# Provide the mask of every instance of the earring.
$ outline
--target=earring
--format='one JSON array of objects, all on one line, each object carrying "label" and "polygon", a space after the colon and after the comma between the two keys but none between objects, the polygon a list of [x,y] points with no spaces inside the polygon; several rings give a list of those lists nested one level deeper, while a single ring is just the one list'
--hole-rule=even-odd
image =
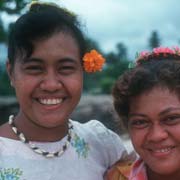
[{"label": "earring", "polygon": [[13,84],[12,81],[10,81],[10,84],[13,88]]}]

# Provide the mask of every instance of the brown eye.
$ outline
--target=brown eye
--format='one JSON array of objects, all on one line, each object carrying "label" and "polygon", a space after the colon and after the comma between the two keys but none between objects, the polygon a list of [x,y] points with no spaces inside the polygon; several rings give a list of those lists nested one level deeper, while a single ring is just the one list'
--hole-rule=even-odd
[{"label": "brown eye", "polygon": [[76,68],[74,67],[76,66],[68,65],[62,65],[64,66],[60,66],[58,70],[60,73],[65,74],[70,74],[74,72]]},{"label": "brown eye", "polygon": [[150,123],[148,122],[150,121],[138,119],[136,120],[130,120],[129,123],[129,127],[132,128],[136,128],[140,129],[148,127]]},{"label": "brown eye", "polygon": [[75,68],[72,66],[63,66],[62,69],[65,70],[73,70]]},{"label": "brown eye", "polygon": [[31,66],[27,66],[26,65],[25,70],[27,73],[34,74],[41,73],[43,70],[44,69],[40,66],[32,65]]},{"label": "brown eye", "polygon": [[26,69],[31,70],[41,70],[42,68],[38,66],[28,66],[30,67],[26,67]]},{"label": "brown eye", "polygon": [[164,119],[163,122],[164,124],[169,125],[174,125],[180,123],[180,115],[172,115],[174,116],[170,116]]}]

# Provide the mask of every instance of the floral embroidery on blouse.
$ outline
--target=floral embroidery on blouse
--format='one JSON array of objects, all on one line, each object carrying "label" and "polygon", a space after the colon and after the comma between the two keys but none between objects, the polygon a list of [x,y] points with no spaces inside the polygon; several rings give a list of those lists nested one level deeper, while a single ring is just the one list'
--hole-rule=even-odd
[{"label": "floral embroidery on blouse", "polygon": [[22,175],[22,171],[18,168],[14,169],[16,168],[0,168],[0,180],[20,180],[20,176]]},{"label": "floral embroidery on blouse", "polygon": [[71,145],[76,149],[76,153],[77,152],[79,157],[81,156],[85,158],[88,156],[89,148],[89,144],[87,142],[86,143],[84,139],[82,139],[75,133],[72,139]]}]

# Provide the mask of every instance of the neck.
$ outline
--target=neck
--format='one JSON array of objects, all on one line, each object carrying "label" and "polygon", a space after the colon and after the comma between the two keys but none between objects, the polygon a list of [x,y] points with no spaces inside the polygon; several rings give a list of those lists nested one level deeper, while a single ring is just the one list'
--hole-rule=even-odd
[{"label": "neck", "polygon": [[[63,145],[61,149],[55,152],[49,152],[36,146],[34,143],[30,143],[29,141],[22,132],[19,131],[15,125],[14,121],[14,117],[12,115],[9,117],[9,121],[8,123],[11,127],[13,132],[18,136],[21,141],[22,142],[26,144],[28,144],[28,145],[32,150],[38,154],[48,158],[59,157],[57,156],[62,156],[65,151],[66,151],[69,144],[70,144],[71,138],[71,129],[73,128],[72,125],[69,124],[68,131],[68,135],[67,135],[65,144]],[[33,140],[35,141],[40,140],[38,139]],[[45,139],[41,140],[41,138],[40,141],[42,141]]]},{"label": "neck", "polygon": [[47,127],[40,125],[36,123],[30,119],[19,113],[14,119],[14,122],[18,130],[18,131],[22,132],[29,141],[36,141],[47,142],[56,141],[60,140],[67,135],[68,131],[68,124],[67,120],[66,123],[53,127]]}]

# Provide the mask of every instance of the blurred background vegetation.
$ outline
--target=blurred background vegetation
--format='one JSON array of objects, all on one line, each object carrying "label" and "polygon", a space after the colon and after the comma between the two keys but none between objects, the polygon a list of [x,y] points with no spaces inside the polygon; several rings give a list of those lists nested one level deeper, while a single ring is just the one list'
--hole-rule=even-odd
[{"label": "blurred background vegetation", "polygon": [[[117,78],[126,70],[128,69],[128,66],[130,62],[128,51],[128,47],[122,42],[117,43],[115,46],[115,51],[106,52],[102,52],[101,48],[97,42],[93,39],[86,37],[87,44],[89,49],[95,48],[96,49],[102,53],[106,60],[106,64],[102,72],[98,72],[94,74],[85,74],[84,77],[85,78],[84,85],[84,93],[93,94],[110,94],[111,92],[112,85]],[[29,0],[0,0],[0,44],[4,44],[7,48],[8,33],[10,29],[12,24],[8,24],[8,27],[5,27],[4,19],[1,18],[1,14],[4,12],[11,16],[18,15],[22,12],[27,3],[32,2]],[[5,68],[5,59],[2,61],[0,61],[0,96],[5,96],[14,95],[13,89],[10,87],[9,82]],[[155,30],[149,34],[149,39],[147,39],[147,44],[150,50],[155,47],[159,46],[161,41],[159,33]],[[3,53],[5,52],[0,52],[0,57]]]}]

